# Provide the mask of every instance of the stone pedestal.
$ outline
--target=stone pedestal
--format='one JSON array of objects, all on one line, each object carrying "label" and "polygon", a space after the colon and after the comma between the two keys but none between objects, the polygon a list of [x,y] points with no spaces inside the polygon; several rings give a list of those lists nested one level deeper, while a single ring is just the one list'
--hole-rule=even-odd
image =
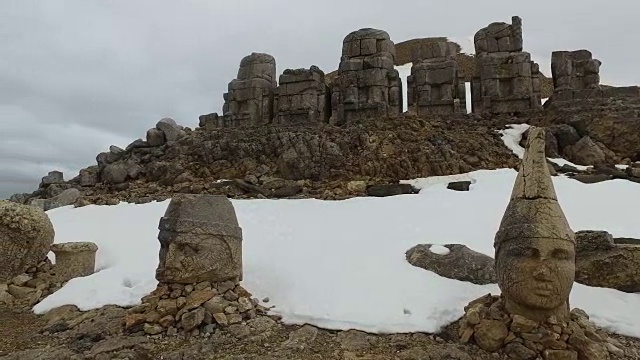
[{"label": "stone pedestal", "polygon": [[71,243],[67,243],[55,244],[51,246],[51,250],[55,255],[55,271],[56,277],[59,282],[65,282],[74,278],[88,276],[94,273],[95,269],[95,261],[98,248],[96,244],[89,242],[75,242]]}]

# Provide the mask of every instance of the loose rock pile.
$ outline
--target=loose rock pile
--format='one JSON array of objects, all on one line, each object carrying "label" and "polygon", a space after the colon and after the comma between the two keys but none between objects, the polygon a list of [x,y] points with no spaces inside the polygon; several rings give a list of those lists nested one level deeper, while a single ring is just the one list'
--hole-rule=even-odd
[{"label": "loose rock pile", "polygon": [[471,302],[465,308],[465,314],[460,322],[459,333],[462,343],[473,342],[485,351],[502,353],[512,359],[523,360],[532,360],[541,358],[547,360],[568,360],[587,359],[592,360],[609,359],[610,355],[621,357],[625,355],[622,345],[597,328],[590,322],[587,314],[579,309],[572,309],[569,321],[562,321],[552,316],[544,322],[537,322],[518,315],[511,315],[505,310],[503,301],[500,296],[486,295]]},{"label": "loose rock pile", "polygon": [[53,293],[61,288],[63,284],[55,278],[55,268],[51,263],[48,258],[34,266],[28,268],[25,273],[16,276],[8,282],[0,285],[0,305],[29,309],[46,297]]},{"label": "loose rock pile", "polygon": [[258,299],[252,297],[250,293],[237,283],[232,281],[212,283],[205,281],[194,284],[161,284],[149,295],[142,298],[142,305],[130,309],[129,313],[125,318],[125,328],[128,332],[133,333],[142,331],[146,334],[151,335],[165,334],[171,336],[183,333],[195,336],[202,334],[211,334],[215,329],[241,323],[255,318],[259,315],[266,314],[267,309],[260,305]]}]

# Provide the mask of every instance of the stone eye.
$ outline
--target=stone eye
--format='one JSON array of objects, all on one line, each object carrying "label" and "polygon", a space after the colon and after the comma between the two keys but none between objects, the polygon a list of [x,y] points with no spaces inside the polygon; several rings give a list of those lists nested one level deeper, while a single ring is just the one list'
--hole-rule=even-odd
[{"label": "stone eye", "polygon": [[553,259],[562,260],[566,260],[570,259],[570,255],[569,251],[562,249],[554,249],[551,255]]}]

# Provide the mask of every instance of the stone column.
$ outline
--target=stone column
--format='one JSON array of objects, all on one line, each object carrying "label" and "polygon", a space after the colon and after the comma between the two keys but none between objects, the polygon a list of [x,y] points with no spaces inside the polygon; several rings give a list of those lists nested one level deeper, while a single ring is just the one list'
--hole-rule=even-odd
[{"label": "stone column", "polygon": [[53,244],[50,249],[55,255],[55,272],[57,281],[61,282],[65,282],[74,278],[88,276],[94,273],[95,269],[95,261],[98,248],[96,244],[89,242],[74,242],[70,243]]}]

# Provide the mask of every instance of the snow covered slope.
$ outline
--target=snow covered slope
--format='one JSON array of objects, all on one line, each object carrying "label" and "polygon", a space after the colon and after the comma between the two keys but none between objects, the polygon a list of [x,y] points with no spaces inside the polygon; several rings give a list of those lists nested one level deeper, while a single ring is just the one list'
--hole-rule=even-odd
[{"label": "snow covered slope", "polygon": [[[463,308],[469,301],[487,293],[499,293],[496,285],[481,286],[448,279],[410,265],[405,259],[405,251],[419,243],[447,244],[460,243],[485,254],[493,255],[493,238],[507,204],[516,172],[511,168],[409,181],[422,189],[420,194],[380,198],[356,198],[343,201],[297,200],[233,200],[244,235],[244,286],[260,298],[269,297],[274,312],[280,314],[287,323],[308,323],[332,329],[357,329],[373,332],[435,331],[463,314]],[[155,289],[154,271],[158,261],[157,225],[169,201],[141,205],[91,206],[76,209],[68,207],[51,210],[49,214],[56,230],[56,242],[93,241],[100,246],[97,266],[100,271],[91,276],[72,280],[63,288],[36,306],[35,311],[41,313],[62,304],[75,304],[85,310],[109,304],[138,305],[140,297]],[[614,236],[640,237],[639,203],[623,199],[640,198],[640,185],[625,180],[615,180],[588,185],[558,175],[553,179],[560,201],[573,230],[593,229],[610,231]],[[623,334],[640,337],[640,294],[629,294],[609,289],[593,288],[575,284],[570,305],[586,309],[596,324]],[[445,189],[447,181],[465,179],[474,180],[470,192],[456,192]],[[509,135],[516,144],[521,128]]]}]

